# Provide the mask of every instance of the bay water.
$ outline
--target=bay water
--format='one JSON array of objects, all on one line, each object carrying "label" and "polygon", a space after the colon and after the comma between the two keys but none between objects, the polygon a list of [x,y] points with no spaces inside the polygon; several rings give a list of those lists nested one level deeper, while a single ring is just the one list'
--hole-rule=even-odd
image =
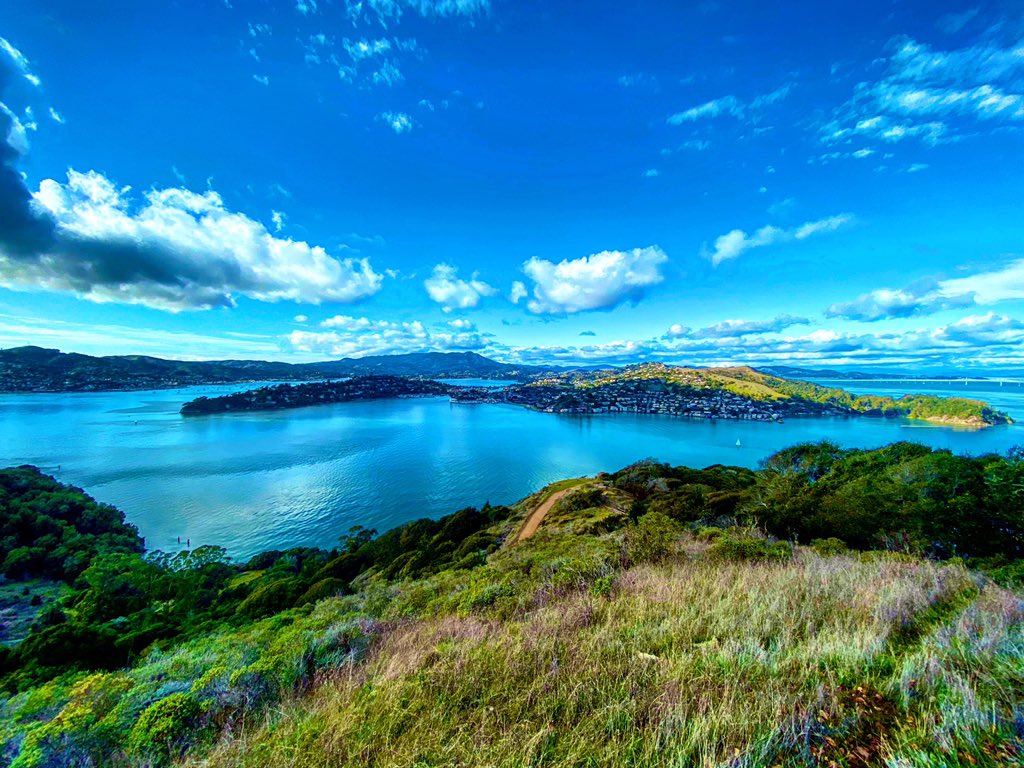
[{"label": "bay water", "polygon": [[[555,480],[615,470],[645,457],[698,467],[721,463],[753,467],[773,452],[798,442],[831,439],[844,446],[873,447],[904,439],[968,454],[1002,451],[1024,441],[1024,426],[964,429],[869,417],[790,419],[781,424],[720,420],[713,422],[665,416],[624,414],[552,415],[507,405],[451,404],[445,397],[358,402],[296,409],[183,418],[177,413],[182,403],[199,395],[211,396],[247,388],[236,385],[128,392],[0,395],[0,466],[31,464],[122,509],[154,549],[169,551],[206,544],[224,545],[235,559],[261,551],[299,546],[331,547],[353,524],[384,530],[416,518],[437,517],[471,505],[511,503]],[[857,394],[899,394],[914,392],[977,397],[1024,420],[1024,388],[1018,382],[912,383],[870,381],[839,383]]]}]

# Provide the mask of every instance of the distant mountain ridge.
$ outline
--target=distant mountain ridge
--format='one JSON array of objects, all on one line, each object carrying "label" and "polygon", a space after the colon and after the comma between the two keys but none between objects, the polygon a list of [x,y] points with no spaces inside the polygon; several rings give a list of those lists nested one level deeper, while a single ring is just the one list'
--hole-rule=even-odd
[{"label": "distant mountain ridge", "polygon": [[[169,388],[211,384],[282,381],[309,381],[348,376],[378,375],[417,376],[432,378],[486,378],[524,381],[548,373],[625,372],[648,363],[626,366],[599,365],[563,366],[528,365],[503,363],[473,352],[423,352],[366,356],[300,364],[254,360],[180,361],[142,355],[94,356],[35,346],[0,349],[0,392],[112,391]],[[926,375],[895,371],[883,372],[844,371],[805,368],[781,365],[764,365],[752,370],[788,379],[809,380],[917,380],[979,378],[962,374]],[[694,365],[693,370],[711,370]]]},{"label": "distant mountain ridge", "polygon": [[348,358],[314,363],[297,364],[251,360],[179,361],[139,355],[104,356],[99,357],[34,346],[23,346],[0,351],[0,392],[43,392],[131,390],[281,380],[303,381],[354,375],[378,374],[451,378],[487,378],[520,379],[560,369],[502,363],[472,352],[430,352]]}]

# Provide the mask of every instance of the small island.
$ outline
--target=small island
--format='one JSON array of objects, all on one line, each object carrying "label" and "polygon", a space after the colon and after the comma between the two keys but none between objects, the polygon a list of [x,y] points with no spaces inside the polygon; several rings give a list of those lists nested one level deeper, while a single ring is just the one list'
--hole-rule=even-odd
[{"label": "small island", "polygon": [[295,384],[279,384],[212,398],[200,397],[185,403],[179,412],[185,416],[193,416],[242,411],[276,410],[363,400],[372,400],[409,397],[438,396],[450,396],[454,387],[427,379],[386,375],[374,376],[354,377],[340,380]]},{"label": "small island", "polygon": [[184,404],[180,413],[189,416],[239,411],[283,409],[361,400],[412,397],[447,396],[456,404],[512,404],[543,412],[569,414],[630,413],[659,414],[702,419],[723,419],[777,422],[789,417],[840,416],[905,417],[951,426],[980,427],[1012,423],[1009,417],[979,400],[911,394],[897,399],[888,396],[856,395],[845,390],[769,375],[747,367],[696,369],[648,363],[622,369],[551,374],[527,383],[491,389],[450,385],[420,377],[386,376],[360,376],[337,381],[271,386],[214,398],[201,397]]}]

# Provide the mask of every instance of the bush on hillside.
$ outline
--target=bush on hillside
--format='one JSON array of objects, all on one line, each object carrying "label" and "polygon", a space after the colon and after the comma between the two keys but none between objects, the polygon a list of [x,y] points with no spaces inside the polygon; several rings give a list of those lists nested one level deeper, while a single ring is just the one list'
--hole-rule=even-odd
[{"label": "bush on hillside", "polygon": [[714,560],[729,561],[784,562],[792,558],[794,547],[787,541],[771,541],[748,531],[729,531],[718,537],[708,548],[706,556]]},{"label": "bush on hillside", "polygon": [[626,531],[625,543],[627,559],[630,564],[659,561],[671,554],[681,533],[681,527],[665,514],[658,512],[649,512],[640,518],[635,525],[629,527]]}]

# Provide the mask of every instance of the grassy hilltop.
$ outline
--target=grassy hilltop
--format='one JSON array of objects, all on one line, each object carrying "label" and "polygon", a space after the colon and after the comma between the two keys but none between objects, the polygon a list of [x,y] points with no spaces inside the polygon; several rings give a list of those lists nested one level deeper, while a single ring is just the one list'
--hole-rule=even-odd
[{"label": "grassy hilltop", "polygon": [[992,408],[985,402],[968,398],[909,395],[898,398],[874,395],[857,396],[841,388],[826,387],[802,380],[784,378],[757,371],[749,367],[697,368],[676,367],[657,363],[646,363],[610,373],[603,372],[591,377],[574,377],[570,374],[549,378],[544,381],[560,381],[584,389],[599,389],[624,382],[662,382],[670,386],[693,391],[723,391],[758,402],[770,402],[792,404],[804,403],[824,406],[842,412],[894,417],[900,416],[946,424],[979,427],[1012,422],[1007,415]]},{"label": "grassy hilltop", "polygon": [[[757,470],[720,466],[698,470],[644,461],[611,474],[560,482],[510,507],[467,508],[438,521],[421,520],[379,535],[355,528],[331,551],[304,549],[265,553],[239,565],[213,547],[173,556],[136,553],[110,519],[89,532],[92,561],[76,575],[39,560],[35,570],[6,571],[6,563],[23,564],[16,532],[2,541],[5,571],[32,594],[44,593],[32,631],[3,654],[2,761],[8,765],[407,766],[1000,766],[1018,763],[1024,753],[1024,602],[1024,455],[961,457],[904,442],[869,452],[822,444],[787,448]],[[20,469],[2,502],[36,511],[36,528],[65,513],[37,502],[44,492],[79,498],[76,509],[91,509],[88,498],[28,469]]]}]

